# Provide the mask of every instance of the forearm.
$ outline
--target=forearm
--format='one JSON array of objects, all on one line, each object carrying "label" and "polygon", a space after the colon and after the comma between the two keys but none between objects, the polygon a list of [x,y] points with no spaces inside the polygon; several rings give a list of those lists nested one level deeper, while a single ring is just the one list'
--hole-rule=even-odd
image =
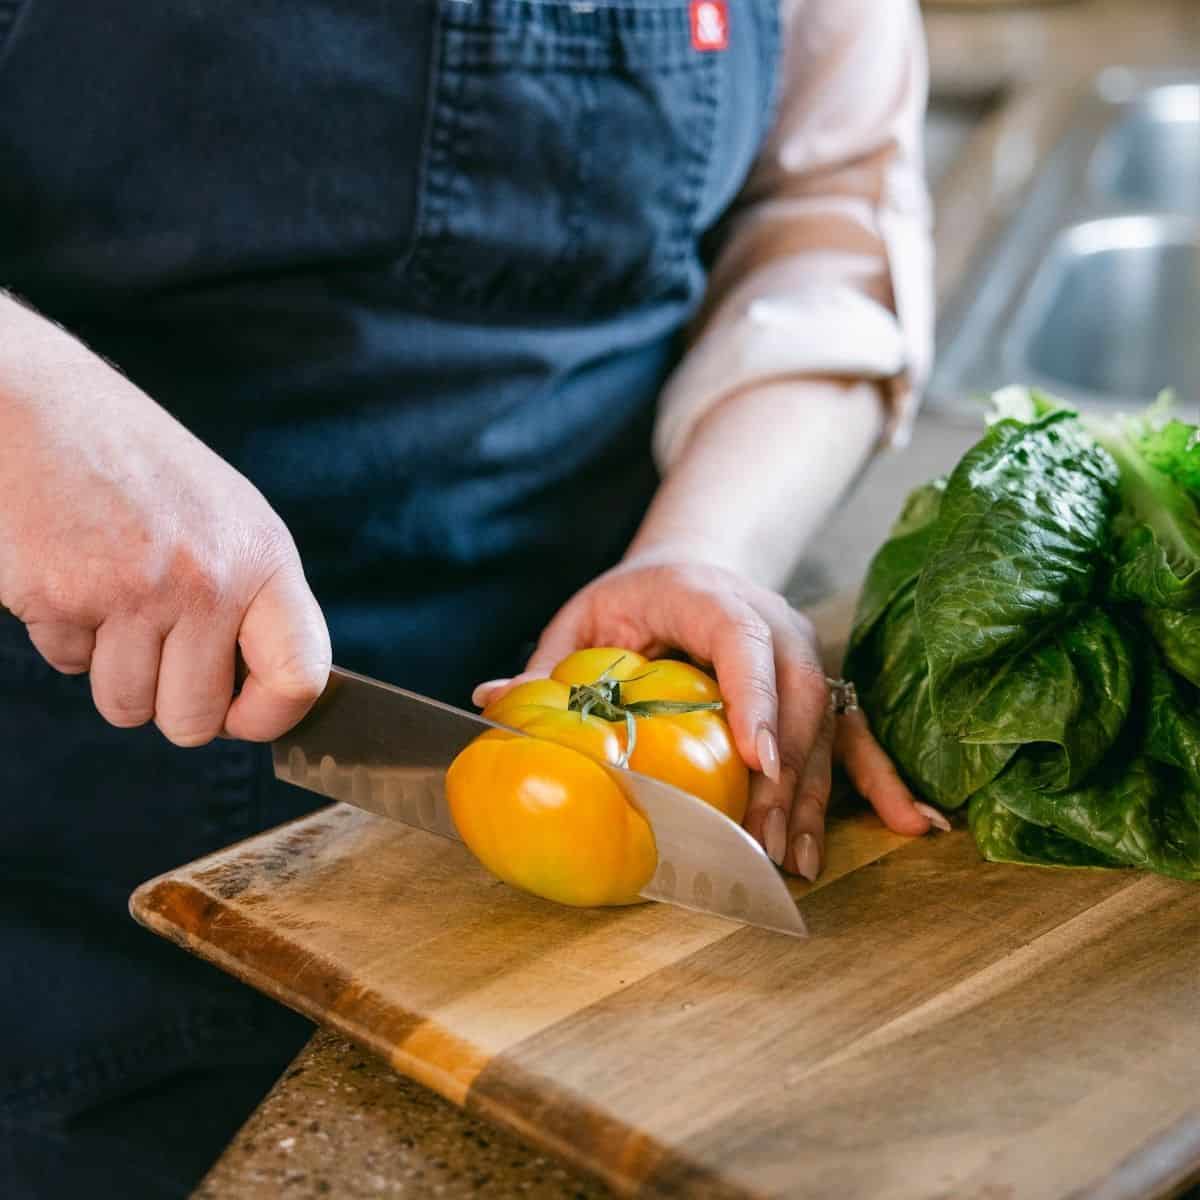
[{"label": "forearm", "polygon": [[0,288],[0,416],[6,435],[11,434],[15,423],[29,412],[47,413],[65,384],[74,379],[91,390],[97,370],[107,372],[107,366],[76,339],[51,320],[42,316],[19,299]]},{"label": "forearm", "polygon": [[666,475],[631,546],[629,556],[686,558],[722,565],[774,589],[782,588],[807,544],[846,492],[879,443],[886,415],[878,385],[813,379],[774,383],[725,400],[704,416]]}]

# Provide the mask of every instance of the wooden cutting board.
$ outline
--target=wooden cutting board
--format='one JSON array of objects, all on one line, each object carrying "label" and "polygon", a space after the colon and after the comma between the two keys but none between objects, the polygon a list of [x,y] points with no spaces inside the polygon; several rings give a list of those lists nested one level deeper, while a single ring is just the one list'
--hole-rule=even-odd
[{"label": "wooden cutting board", "polygon": [[489,878],[462,846],[337,805],[147,882],[130,903],[143,924],[385,1057],[399,1070],[631,1193],[723,1197],[1113,1197],[1167,1195],[1200,1169],[1200,887],[1133,873],[1060,872],[983,864],[965,830],[912,841],[890,834],[866,811],[849,805],[831,822],[828,866],[818,886],[793,888],[813,936],[801,942],[661,905],[594,911],[567,910],[521,894]]}]

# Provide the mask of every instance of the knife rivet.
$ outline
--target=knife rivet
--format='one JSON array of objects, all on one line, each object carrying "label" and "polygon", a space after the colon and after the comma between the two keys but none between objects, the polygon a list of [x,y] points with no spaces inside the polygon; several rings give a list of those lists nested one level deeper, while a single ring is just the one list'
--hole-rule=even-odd
[{"label": "knife rivet", "polygon": [[659,889],[666,894],[674,895],[676,887],[676,874],[670,862],[664,862],[660,864],[657,876]]},{"label": "knife rivet", "polygon": [[319,770],[321,784],[327,795],[334,795],[338,780],[338,770],[336,761],[332,755],[326,754],[321,759]]},{"label": "knife rivet", "polygon": [[307,778],[308,764],[306,755],[301,747],[295,745],[290,748],[288,756],[288,768],[292,782],[303,786]]}]

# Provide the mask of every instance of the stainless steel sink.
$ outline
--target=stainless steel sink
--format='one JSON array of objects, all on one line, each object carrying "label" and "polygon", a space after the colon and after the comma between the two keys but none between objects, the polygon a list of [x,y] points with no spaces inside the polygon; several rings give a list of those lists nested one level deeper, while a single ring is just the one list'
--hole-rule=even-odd
[{"label": "stainless steel sink", "polygon": [[978,407],[972,397],[1012,381],[1042,386],[1083,407],[1121,406],[1133,408],[1150,401],[1163,387],[1174,387],[1193,420],[1200,411],[1200,75],[1146,74],[1115,68],[1102,74],[1077,108],[1066,133],[1038,173],[1027,197],[1006,229],[982,255],[938,323],[938,355],[928,394],[931,407],[977,419]]},{"label": "stainless steel sink", "polygon": [[1126,114],[1104,135],[1091,162],[1091,184],[1097,195],[1131,207],[1200,215],[1200,82],[1186,83],[1153,85],[1126,108]]},{"label": "stainless steel sink", "polygon": [[1019,308],[1005,347],[1005,358],[1020,376],[1064,383],[1077,393],[1124,398],[1148,398],[1167,386],[1200,386],[1200,220],[1183,217],[1132,216],[1101,219],[1074,225],[1058,235]]}]

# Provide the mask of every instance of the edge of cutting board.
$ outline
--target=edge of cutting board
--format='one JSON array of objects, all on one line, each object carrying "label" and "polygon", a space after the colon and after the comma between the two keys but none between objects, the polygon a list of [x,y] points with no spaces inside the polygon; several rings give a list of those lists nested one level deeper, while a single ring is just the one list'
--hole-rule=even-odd
[{"label": "edge of cutting board", "polygon": [[[129,911],[139,924],[321,1025],[332,1028],[378,1055],[397,1070],[466,1110],[486,1118],[602,1180],[619,1193],[632,1195],[651,1180],[657,1194],[684,1194],[716,1200],[753,1200],[758,1194],[728,1182],[543,1075],[527,1071],[502,1054],[491,1058],[433,1021],[390,1004],[382,1005],[370,990],[356,986],[346,973],[323,961],[289,987],[267,964],[294,956],[294,945],[267,925],[257,924],[232,906],[173,871],[144,882],[130,896]],[[314,821],[346,807],[335,804],[265,832],[276,836],[290,827],[299,841],[311,841],[325,826]],[[259,834],[188,865],[193,870],[265,835]],[[221,945],[202,935],[205,928],[220,928]],[[732,924],[721,940],[741,932],[743,927]]]},{"label": "edge of cutting board", "polygon": [[[301,927],[295,940],[267,921],[256,921],[242,898],[242,867],[248,863],[283,880],[305,854],[336,843],[341,829],[363,819],[357,810],[336,803],[249,838],[143,883],[129,898],[130,915],[143,926],[292,1009],[364,1046],[401,1072],[468,1111],[482,1116],[602,1179],[618,1192],[630,1194],[650,1184],[655,1194],[682,1193],[724,1200],[745,1200],[758,1194],[736,1186],[545,1075],[524,1069],[503,1052],[491,1056],[426,1015],[407,1010],[355,982],[342,966],[305,952]],[[890,833],[865,812],[843,813],[832,825],[845,836],[831,838],[831,858],[818,884],[791,883],[793,894],[802,899],[911,844],[911,840]],[[683,962],[697,951],[747,932],[744,926],[703,917],[719,928],[672,961]],[[418,838],[440,839],[414,831]]]},{"label": "edge of cutting board", "polygon": [[[1004,1095],[1042,1097],[1043,1086],[1019,1053],[992,1057],[993,1021],[1029,1036],[1066,1071],[1063,1096],[1049,1095],[1054,1137],[1076,1139],[1099,1115],[1098,1144],[1123,1148],[1108,1177],[1060,1170],[1058,1200],[1170,1194],[1194,1173],[1200,1114],[1193,1087],[1194,1058],[1181,1076],[1168,1057],[1123,1051],[1118,1037],[1134,997],[1161,1042],[1181,1004],[1192,1005],[1191,975],[1199,948],[1180,959],[1180,932],[1194,929],[1200,893],[1152,876],[1082,872],[1042,873],[979,864],[967,831],[904,842],[847,871],[811,897],[812,955],[778,962],[774,994],[801,987],[808,971],[823,983],[810,1023],[790,1024],[786,1008],[769,1011],[740,1059],[716,1067],[722,1073],[697,1120],[644,1122],[645,1107],[622,1101],[643,1086],[680,1100],[706,1075],[705,1037],[759,993],[742,995],[739,983],[773,960],[777,937],[652,904],[608,915],[540,913],[537,902],[478,879],[467,888],[507,937],[535,937],[532,958],[563,947],[563,995],[533,996],[531,1009],[483,1008],[506,1036],[482,1038],[433,992],[426,1006],[412,992],[372,993],[386,972],[355,973],[351,954],[364,932],[339,925],[339,913],[389,900],[380,884],[409,854],[417,859],[427,898],[466,867],[449,844],[336,805],[139,887],[130,906],[142,924],[367,1047],[409,1076],[626,1193],[748,1199],[786,1194],[794,1144],[782,1135],[795,1119],[815,1121],[800,1137],[821,1140],[840,1104],[848,1139],[811,1164],[807,1196],[839,1176],[861,1135],[867,1159],[853,1194],[863,1196],[885,1158],[932,1185],[944,1177],[933,1156],[963,1144],[959,1101],[968,1109],[981,1098],[963,1087],[963,1069],[977,1053]],[[1031,1181],[1024,1164],[1041,1120],[975,1144],[954,1192],[932,1189],[919,1195],[994,1195],[995,1178]],[[633,974],[604,975],[604,990],[563,1017],[551,1015],[557,999],[570,1004],[581,950],[603,971],[623,923],[663,944],[663,916],[672,918],[668,957],[635,951]],[[904,1123],[913,1073],[948,1082],[951,1108],[913,1131],[913,1160],[894,1159],[890,1121]],[[498,978],[554,990],[556,975],[528,970],[530,957],[507,952],[491,974],[465,956],[466,997],[484,1006],[503,994],[488,987]],[[434,946],[451,972],[458,972],[456,931],[423,941],[424,922],[383,931],[402,963]],[[341,863],[368,861],[378,853],[376,876],[364,865],[322,921],[304,907],[304,896],[328,891]],[[1099,1038],[1073,1024],[1068,1010],[1102,989],[1108,997]],[[1102,1141],[1125,1126],[1113,1090],[1124,1061],[1129,1117],[1154,1100],[1128,1140]],[[1137,981],[1148,966],[1161,984],[1157,1011]],[[381,962],[379,937],[362,942],[364,967]],[[682,1005],[699,977],[725,984]],[[868,1100],[881,1106],[871,1134],[859,1130]],[[753,1089],[765,1081],[776,1102],[763,1108]],[[1178,1053],[1200,1043],[1194,1022]],[[510,1038],[512,1013],[530,1027]],[[775,1054],[785,1054],[791,1075],[779,1076]],[[604,1084],[596,1070],[621,1071],[631,1071]],[[598,1036],[629,1047],[601,1052]],[[1040,1018],[1029,1027],[1031,986]],[[639,1012],[649,1024],[624,1027]],[[887,1194],[917,1197],[910,1186]]]}]

